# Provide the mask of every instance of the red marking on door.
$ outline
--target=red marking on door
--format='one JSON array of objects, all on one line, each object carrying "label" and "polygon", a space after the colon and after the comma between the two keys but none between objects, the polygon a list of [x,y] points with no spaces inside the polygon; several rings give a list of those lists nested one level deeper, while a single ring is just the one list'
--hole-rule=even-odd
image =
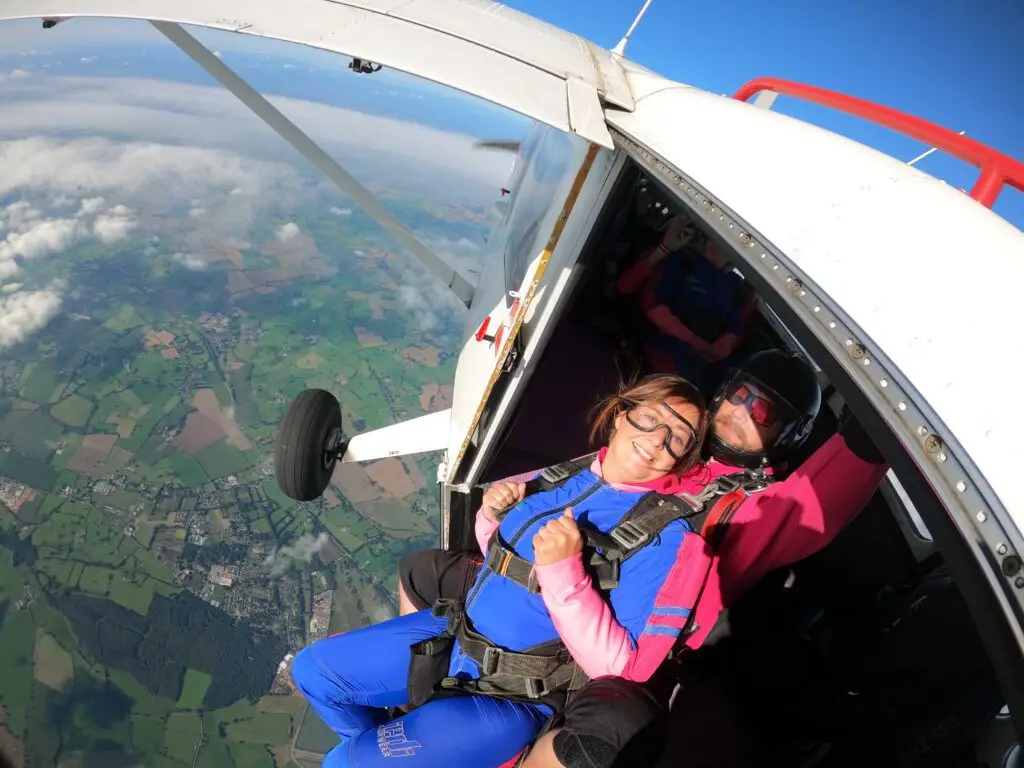
[{"label": "red marking on door", "polygon": [[489,323],[490,319],[489,315],[483,322],[475,334],[475,338],[478,342],[483,341],[486,336]]}]

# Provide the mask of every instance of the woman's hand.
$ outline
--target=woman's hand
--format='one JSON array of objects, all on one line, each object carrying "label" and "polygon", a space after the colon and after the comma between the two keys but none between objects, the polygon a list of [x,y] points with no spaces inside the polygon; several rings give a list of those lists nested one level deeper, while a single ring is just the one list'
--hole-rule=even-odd
[{"label": "woman's hand", "polygon": [[482,501],[483,514],[490,521],[497,522],[497,513],[512,507],[522,501],[525,496],[525,483],[500,482],[492,485],[483,496]]},{"label": "woman's hand", "polygon": [[532,540],[536,566],[549,565],[560,561],[582,552],[583,546],[582,536],[573,516],[573,511],[571,507],[565,510],[562,517],[551,520],[539,530]]},{"label": "woman's hand", "polygon": [[662,246],[671,252],[677,251],[687,245],[693,240],[695,232],[695,227],[692,221],[687,217],[680,214],[672,218],[664,230],[661,241]]}]

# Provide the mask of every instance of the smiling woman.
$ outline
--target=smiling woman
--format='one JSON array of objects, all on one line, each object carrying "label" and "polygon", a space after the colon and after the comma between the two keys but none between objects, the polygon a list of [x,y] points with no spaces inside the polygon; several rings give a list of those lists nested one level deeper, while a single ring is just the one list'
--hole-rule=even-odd
[{"label": "smiling woman", "polygon": [[650,376],[605,399],[599,406],[591,430],[591,443],[596,444],[608,440],[608,456],[604,472],[609,482],[648,482],[671,472],[684,472],[696,465],[708,426],[708,416],[703,396],[694,385],[675,375],[663,374]]},{"label": "smiling woman", "polygon": [[[0,615],[20,602],[19,621],[0,621],[0,647],[12,651],[0,696],[0,758],[22,750],[32,764],[51,764],[55,749],[86,764],[163,764],[176,757],[215,765],[248,758],[249,740],[286,754],[295,724],[286,713],[269,729],[243,700],[293,690],[281,663],[312,636],[349,629],[394,613],[394,596],[383,586],[405,550],[436,544],[436,500],[422,478],[435,474],[434,458],[396,464],[406,482],[381,484],[382,470],[364,465],[366,499],[317,507],[292,503],[273,483],[272,443],[287,399],[308,385],[333,390],[343,402],[346,424],[372,429],[426,409],[420,395],[449,385],[462,307],[359,208],[147,26],[75,20],[42,34],[37,23],[0,27]],[[445,259],[477,260],[493,217],[491,206],[507,175],[507,157],[474,149],[478,126],[505,125],[514,139],[519,124],[498,110],[420,87],[414,79],[385,72],[355,83],[335,57],[281,46],[239,50],[232,35],[205,37],[236,68],[375,193],[400,221]],[[101,673],[130,703],[112,722],[102,718],[92,689],[49,690],[35,637],[54,637],[76,661],[76,678]],[[181,739],[175,709],[202,710],[206,739]],[[63,519],[67,536],[47,535]]]}]

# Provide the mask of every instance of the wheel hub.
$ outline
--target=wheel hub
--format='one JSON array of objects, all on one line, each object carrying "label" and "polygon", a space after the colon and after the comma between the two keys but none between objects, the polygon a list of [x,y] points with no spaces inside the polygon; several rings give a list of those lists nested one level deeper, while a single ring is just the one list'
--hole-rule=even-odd
[{"label": "wheel hub", "polygon": [[325,441],[322,457],[323,465],[324,469],[329,469],[344,453],[347,449],[348,441],[344,439],[341,427],[333,427],[329,433]]}]

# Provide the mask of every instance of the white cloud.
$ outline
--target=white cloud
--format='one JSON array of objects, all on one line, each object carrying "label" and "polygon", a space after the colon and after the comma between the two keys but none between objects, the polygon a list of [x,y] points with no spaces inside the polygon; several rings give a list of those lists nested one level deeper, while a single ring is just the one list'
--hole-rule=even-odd
[{"label": "white cloud", "polygon": [[[421,331],[445,334],[454,329],[464,315],[466,308],[448,287],[426,274],[424,269],[416,262],[412,262],[409,269],[404,272],[397,294],[398,303],[404,310],[412,315]],[[426,238],[423,242],[443,260],[473,282],[479,275],[483,253],[482,245],[465,238],[454,240],[446,238]]]},{"label": "white cloud", "polygon": [[46,290],[14,292],[0,297],[0,348],[8,347],[25,339],[33,332],[47,324],[59,311],[61,304],[60,284],[55,284]]},{"label": "white cloud", "polygon": [[94,56],[88,57],[81,57],[80,62],[84,64],[89,64],[97,60],[98,57]]},{"label": "white cloud", "polygon": [[31,77],[31,72],[21,69],[14,69],[7,73],[0,75],[0,82],[7,80],[12,80],[25,79]]},{"label": "white cloud", "polygon": [[407,312],[412,314],[421,331],[444,335],[464,315],[466,308],[450,289],[434,278],[426,274],[424,269],[415,263],[412,268],[404,272],[397,293],[398,304]]},{"label": "white cloud", "polygon": [[177,263],[192,271],[201,271],[207,268],[207,263],[200,257],[196,255],[177,252],[171,256],[172,261]]},{"label": "white cloud", "polygon": [[334,206],[329,209],[329,212],[336,216],[343,217],[350,216],[353,212],[351,208],[341,208]]},{"label": "white cloud", "polygon": [[[45,76],[0,83],[0,137],[38,136],[64,130],[122,137],[146,136],[151,142],[227,149],[257,158],[279,158],[290,164],[294,157],[290,147],[219,88],[148,79]],[[508,159],[505,154],[475,149],[475,137],[295,98],[272,95],[270,100],[359,178],[370,174],[379,177],[382,169],[420,187],[437,189],[439,173],[445,177],[446,194],[452,195],[470,182],[475,189],[491,193],[507,181]],[[252,195],[258,191],[240,180],[225,191],[240,187]],[[337,131],[338,124],[346,125],[346,131]]]},{"label": "white cloud", "polygon": [[11,276],[19,270],[16,257],[31,259],[53,252],[65,249],[82,232],[79,222],[66,219],[33,221],[28,228],[20,232],[10,232],[4,240],[0,242],[0,279]]},{"label": "white cloud", "polygon": [[80,209],[77,215],[82,216],[92,215],[97,213],[102,209],[105,204],[105,199],[102,197],[95,197],[91,198],[88,198],[81,201]]},{"label": "white cloud", "polygon": [[[162,191],[161,200],[192,197],[195,193],[234,187],[242,181],[260,190],[270,178],[283,175],[294,177],[294,172],[285,165],[251,160],[233,153],[196,147],[169,146],[150,142],[117,142],[99,138],[66,141],[37,137],[0,143],[0,196],[20,188],[41,188],[57,193],[80,194],[81,190],[115,192],[128,197]],[[86,214],[98,210],[95,203],[90,202]]]},{"label": "white cloud", "polygon": [[[84,197],[75,216],[86,217],[99,213],[112,195],[137,200],[137,208],[165,210],[168,204],[195,198],[210,214],[203,225],[211,234],[243,240],[253,224],[268,208],[279,204],[299,206],[310,189],[293,169],[285,164],[252,159],[226,150],[132,142],[121,143],[101,138],[67,140],[37,137],[4,142],[0,139],[0,196],[27,191],[53,198]],[[119,235],[131,227],[123,214],[117,222],[104,221],[99,231]],[[238,186],[252,191],[251,195],[232,196],[227,193]],[[105,215],[117,215],[117,209]]]},{"label": "white cloud", "polygon": [[413,313],[420,331],[431,331],[438,327],[440,320],[431,303],[427,299],[422,289],[411,285],[399,286],[398,295],[399,304],[407,311]]},{"label": "white cloud", "polygon": [[276,234],[277,239],[282,242],[287,242],[295,238],[299,233],[299,228],[294,222],[290,222],[283,225],[277,229]]},{"label": "white cloud", "polygon": [[109,244],[123,239],[137,226],[137,222],[132,211],[123,205],[118,205],[103,214],[96,217],[93,227],[93,234],[104,243]]},{"label": "white cloud", "polygon": [[10,283],[0,286],[0,292],[7,293],[13,293],[20,290],[24,285],[21,283]]},{"label": "white cloud", "polygon": [[292,564],[298,562],[309,563],[316,554],[322,550],[329,540],[327,533],[321,533],[315,538],[308,534],[302,535],[292,544],[283,547],[270,554],[264,561],[264,565],[269,566],[271,575],[279,575],[287,571]]},{"label": "white cloud", "polygon": [[0,211],[0,229],[21,229],[29,222],[39,219],[43,215],[40,211],[36,209],[27,201],[19,201],[9,205]]},{"label": "white cloud", "polygon": [[478,243],[465,238],[454,240],[442,237],[424,238],[424,244],[445,262],[474,284],[478,281],[483,266],[484,252],[482,243]]}]

